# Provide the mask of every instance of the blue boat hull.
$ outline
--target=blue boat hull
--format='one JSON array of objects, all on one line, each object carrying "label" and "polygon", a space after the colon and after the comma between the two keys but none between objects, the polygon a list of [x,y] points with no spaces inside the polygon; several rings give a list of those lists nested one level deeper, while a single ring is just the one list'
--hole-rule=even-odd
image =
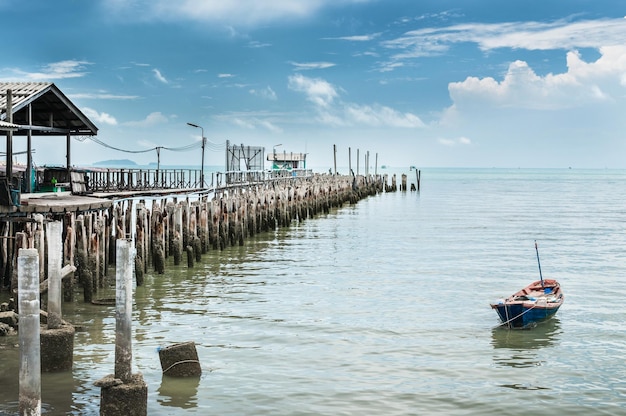
[{"label": "blue boat hull", "polygon": [[526,328],[534,326],[537,323],[550,318],[555,315],[561,305],[551,308],[543,308],[529,307],[519,304],[508,305],[502,304],[494,308],[497,312],[503,324],[504,325],[515,328]]}]

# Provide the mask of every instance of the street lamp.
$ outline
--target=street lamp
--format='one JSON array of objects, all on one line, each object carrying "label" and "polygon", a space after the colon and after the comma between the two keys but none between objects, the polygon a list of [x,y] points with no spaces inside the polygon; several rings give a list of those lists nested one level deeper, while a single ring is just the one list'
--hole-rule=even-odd
[{"label": "street lamp", "polygon": [[187,126],[188,125],[195,128],[199,128],[201,129],[202,139],[202,151],[201,172],[201,187],[205,187],[204,176],[204,161],[205,147],[206,139],[204,135],[204,132],[203,127],[193,123],[187,122]]}]

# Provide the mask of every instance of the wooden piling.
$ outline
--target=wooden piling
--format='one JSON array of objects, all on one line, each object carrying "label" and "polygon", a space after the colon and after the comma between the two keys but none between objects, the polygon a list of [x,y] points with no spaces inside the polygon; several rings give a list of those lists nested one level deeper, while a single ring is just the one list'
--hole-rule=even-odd
[{"label": "wooden piling", "polygon": [[164,274],[165,269],[165,248],[164,225],[164,219],[161,211],[160,204],[153,204],[152,223],[152,227],[153,231],[152,236],[152,253],[154,269],[157,274]]},{"label": "wooden piling", "polygon": [[[21,247],[36,247],[40,260],[46,256],[46,245],[41,243],[48,221],[63,221],[63,265],[76,265],[76,280],[83,289],[85,301],[91,302],[95,292],[106,285],[108,266],[116,262],[116,240],[134,237],[136,254],[134,268],[138,286],[144,284],[144,275],[151,266],[156,274],[164,274],[168,256],[174,256],[174,265],[180,265],[184,251],[188,251],[188,261],[200,262],[203,256],[215,250],[223,250],[230,246],[244,245],[246,240],[260,233],[288,227],[295,221],[301,222],[347,203],[353,203],[379,192],[395,190],[395,175],[392,179],[392,186],[387,185],[387,176],[357,175],[344,176],[323,174],[301,179],[291,177],[273,181],[218,189],[211,195],[179,197],[159,197],[146,204],[146,200],[118,200],[98,210],[82,210],[70,208],[50,214],[33,216],[32,220],[22,222],[0,221],[0,253],[0,274],[4,268],[4,285],[12,282],[14,291],[17,283],[15,276],[16,252]],[[63,298],[70,301],[73,291],[73,276],[68,276],[63,282]],[[40,269],[40,280],[45,278],[45,269]]]}]

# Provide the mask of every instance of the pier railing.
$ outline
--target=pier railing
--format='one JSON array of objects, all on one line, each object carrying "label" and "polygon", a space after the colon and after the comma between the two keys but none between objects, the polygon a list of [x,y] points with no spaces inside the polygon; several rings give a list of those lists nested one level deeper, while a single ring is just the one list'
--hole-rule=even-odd
[{"label": "pier railing", "polygon": [[201,171],[190,169],[99,169],[86,171],[87,187],[89,191],[98,192],[135,191],[165,189],[178,189],[201,188]]},{"label": "pier railing", "polygon": [[224,186],[244,184],[266,183],[273,181],[279,181],[289,179],[311,177],[313,174],[312,170],[300,169],[295,169],[289,170],[282,169],[278,170],[248,171],[232,171],[224,173],[224,183],[221,183],[221,176],[217,181],[216,186],[220,187]]},{"label": "pier railing", "polygon": [[206,189],[267,182],[275,180],[282,180],[313,176],[312,170],[300,169],[282,170],[246,171],[214,172],[206,173],[203,182],[201,170],[191,169],[127,169],[101,168],[85,171],[86,182],[88,191],[93,192],[144,191],[153,190],[182,189]]}]

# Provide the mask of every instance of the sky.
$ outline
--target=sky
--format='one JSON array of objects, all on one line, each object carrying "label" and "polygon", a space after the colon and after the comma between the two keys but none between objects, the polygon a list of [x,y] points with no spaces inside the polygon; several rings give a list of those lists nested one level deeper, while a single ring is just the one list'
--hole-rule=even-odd
[{"label": "sky", "polygon": [[[532,0],[522,1],[480,0],[77,0],[0,0],[3,40],[0,58],[0,81],[54,82],[99,129],[96,141],[80,137],[72,141],[72,164],[82,166],[109,159],[130,159],[140,164],[156,163],[159,146],[161,165],[200,165],[202,131],[207,139],[205,165],[225,166],[225,143],[265,147],[265,151],[307,153],[307,167],[327,170],[334,162],[334,147],[338,166],[347,166],[349,151],[355,167],[357,152],[362,167],[368,151],[370,166],[549,168],[626,168],[626,7],[615,0]],[[34,161],[37,165],[65,163],[65,138],[34,139]],[[15,138],[14,152],[26,146]]]}]

